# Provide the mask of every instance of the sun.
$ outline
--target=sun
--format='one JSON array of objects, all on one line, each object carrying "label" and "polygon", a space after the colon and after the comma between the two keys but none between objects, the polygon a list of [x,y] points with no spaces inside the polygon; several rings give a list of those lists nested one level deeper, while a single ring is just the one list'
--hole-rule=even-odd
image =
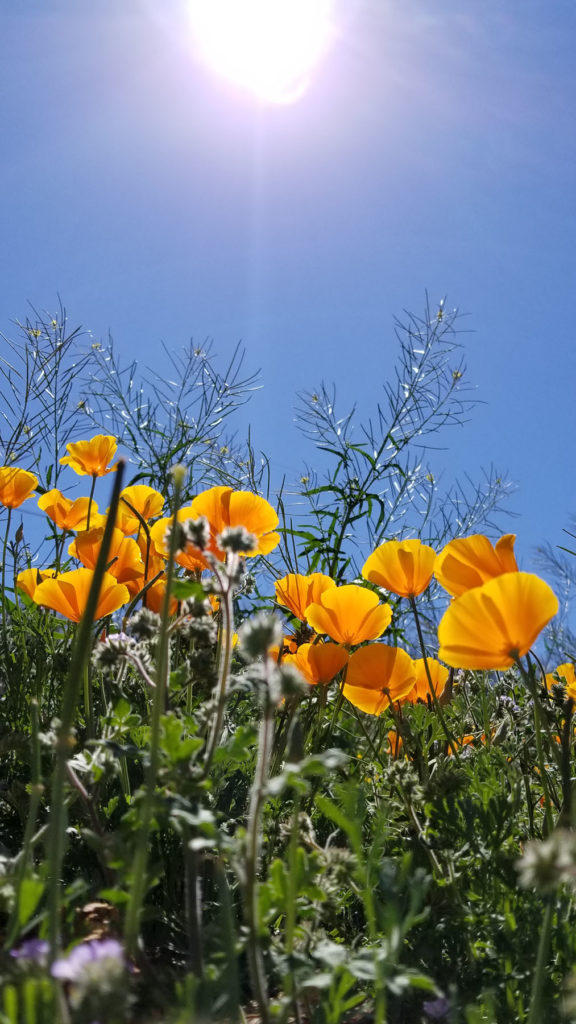
[{"label": "sun", "polygon": [[205,62],[219,73],[266,101],[274,103],[289,103],[300,97],[306,90],[314,67],[328,48],[333,36],[333,0],[189,0],[190,21],[197,48]]}]

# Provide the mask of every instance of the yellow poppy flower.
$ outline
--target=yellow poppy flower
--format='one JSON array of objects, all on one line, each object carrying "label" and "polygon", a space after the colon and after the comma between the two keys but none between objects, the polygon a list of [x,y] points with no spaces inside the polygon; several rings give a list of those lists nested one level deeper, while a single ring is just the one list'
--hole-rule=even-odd
[{"label": "yellow poppy flower", "polygon": [[[426,704],[430,695],[430,686],[426,669],[424,659],[415,659],[413,663],[416,675],[415,683],[413,688],[405,698],[407,702],[414,703],[420,701]],[[437,660],[432,658],[427,658],[428,669],[436,696],[440,696],[447,682],[449,675],[449,670]]]},{"label": "yellow poppy flower", "polygon": [[61,464],[68,465],[79,475],[88,475],[94,477],[100,477],[116,470],[118,463],[112,466],[108,465],[116,453],[117,447],[117,441],[115,437],[107,435],[96,435],[91,439],[68,443],[66,447],[69,454],[59,459]]},{"label": "yellow poppy flower", "polygon": [[478,534],[463,538],[458,538],[448,543],[436,558],[435,574],[442,587],[454,596],[459,596],[469,590],[505,573],[519,571],[514,553],[515,534],[507,534],[500,538],[494,546],[484,535]]},{"label": "yellow poppy flower", "polygon": [[[159,615],[162,615],[164,598],[166,590],[166,578],[161,578],[146,591],[144,602],[147,608]],[[176,614],[178,606],[177,599],[171,596],[170,601],[169,613],[171,616]]]},{"label": "yellow poppy flower", "polygon": [[146,522],[162,514],[165,502],[164,496],[156,490],[146,485],[133,485],[125,488],[121,491],[115,526],[127,535],[137,533],[141,527],[141,523],[132,510],[135,509]]},{"label": "yellow poppy flower", "polygon": [[275,530],[279,522],[277,514],[270,504],[260,496],[248,491],[236,491],[229,487],[219,486],[209,489],[196,496],[191,503],[192,517],[205,516],[211,526],[211,549],[216,556],[222,560],[226,557],[217,544],[217,537],[227,527],[243,526],[248,532],[256,536],[258,542],[255,551],[246,552],[246,556],[264,555],[269,553],[279,544],[280,536]]},{"label": "yellow poppy flower", "polygon": [[2,466],[0,470],[0,504],[9,508],[18,508],[32,493],[38,484],[38,479],[33,473],[14,466]]},{"label": "yellow poppy flower", "polygon": [[286,655],[284,663],[294,665],[310,685],[326,684],[330,683],[348,662],[349,655],[345,648],[333,643],[306,643],[299,646],[295,653]]},{"label": "yellow poppy flower", "polygon": [[412,659],[404,650],[382,644],[371,644],[357,650],[350,657],[343,692],[344,696],[355,706],[368,713],[379,716],[391,703],[404,699],[414,686],[416,674]]},{"label": "yellow poppy flower", "polygon": [[35,591],[37,587],[44,579],[51,578],[55,575],[55,570],[40,570],[36,568],[28,568],[23,570],[17,575],[16,582],[17,587],[23,591],[27,596],[33,600]]},{"label": "yellow poppy flower", "polygon": [[298,619],[304,622],[306,610],[310,604],[317,603],[321,595],[325,590],[334,588],[336,584],[332,578],[321,573],[314,573],[309,575],[289,574],[275,582],[276,602],[287,609]]},{"label": "yellow poppy flower", "polygon": [[428,586],[433,574],[436,555],[434,550],[417,539],[411,539],[400,541],[389,541],[379,546],[368,558],[362,570],[364,578],[402,597],[413,597],[423,592]]},{"label": "yellow poppy flower", "polygon": [[360,586],[352,584],[326,589],[320,596],[318,602],[310,605],[306,612],[306,620],[317,633],[326,634],[338,643],[348,646],[359,644],[379,637],[389,625],[392,617],[391,608],[387,605],[380,604],[378,597],[374,592]]},{"label": "yellow poppy flower", "polygon": [[105,525],[105,517],[98,513],[98,505],[87,497],[80,497],[74,500],[67,498],[56,488],[48,491],[38,499],[38,507],[47,514],[60,529],[68,531],[82,531],[87,529],[88,513],[90,509],[90,527],[96,527]]},{"label": "yellow poppy flower", "polygon": [[574,664],[570,663],[563,663],[556,668],[553,673],[546,674],[545,679],[547,688],[551,690],[553,686],[558,684],[558,680],[555,676],[560,677],[560,681],[564,684],[567,697],[576,702],[576,674]]},{"label": "yellow poppy flower", "polygon": [[[34,602],[57,612],[74,622],[79,622],[85,610],[94,573],[91,569],[83,568],[64,573],[50,579],[46,579],[36,587],[33,598]],[[95,620],[111,614],[128,601],[129,595],[127,588],[119,583],[109,572],[104,574],[95,616]]]},{"label": "yellow poppy flower", "polygon": [[506,669],[529,651],[543,628],[558,611],[558,601],[551,588],[538,576],[520,572],[506,572],[480,586],[467,591],[453,601],[445,613],[438,627],[439,649],[438,658],[454,668],[485,669]]},{"label": "yellow poppy flower", "polygon": [[[107,560],[109,564],[107,571],[120,583],[126,584],[143,579],[144,573],[144,566],[139,548],[135,540],[124,535],[121,530],[114,528]],[[69,545],[68,552],[79,560],[86,568],[94,569],[97,561],[104,532],[104,527],[99,527],[79,534],[75,540]]]}]

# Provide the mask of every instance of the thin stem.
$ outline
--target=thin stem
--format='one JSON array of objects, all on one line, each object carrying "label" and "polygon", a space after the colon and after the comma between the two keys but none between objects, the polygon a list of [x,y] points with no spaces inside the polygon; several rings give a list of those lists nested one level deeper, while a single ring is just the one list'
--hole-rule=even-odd
[{"label": "thin stem", "polygon": [[546,903],[540,936],[535,970],[533,979],[530,1008],[527,1024],[539,1024],[546,1019],[547,1011],[543,1004],[543,988],[547,969],[554,912],[554,897],[550,893],[546,898]]},{"label": "thin stem", "polygon": [[181,477],[174,472],[174,509],[170,538],[166,585],[162,610],[162,622],[158,645],[153,695],[149,759],[145,780],[145,795],[142,810],[142,817],[132,868],[132,889],[125,920],[124,935],[127,954],[134,955],[137,947],[141,912],[146,890],[146,875],[154,807],[154,794],[160,762],[160,745],[161,723],[165,707],[169,670],[170,639],[169,630],[171,587],[173,577],[177,538],[177,513],[182,484]]},{"label": "thin stem", "polygon": [[460,757],[457,745],[451,732],[448,727],[433,684],[431,677],[421,625],[416,602],[414,596],[410,596],[409,601],[415,620],[418,636],[423,658],[425,671],[427,677],[430,693],[434,708],[440,722],[450,749],[458,761]]}]

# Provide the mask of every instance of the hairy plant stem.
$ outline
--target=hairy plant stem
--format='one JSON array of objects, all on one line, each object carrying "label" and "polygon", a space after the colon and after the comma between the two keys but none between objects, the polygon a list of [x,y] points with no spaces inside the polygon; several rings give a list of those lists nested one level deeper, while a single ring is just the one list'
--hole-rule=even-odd
[{"label": "hairy plant stem", "polygon": [[217,667],[216,700],[216,708],[204,763],[204,776],[208,775],[216,749],[220,740],[225,709],[228,693],[228,683],[231,667],[234,621],[233,598],[233,580],[238,562],[238,555],[228,554],[226,565],[226,573],[220,573],[214,565],[213,571],[221,588],[221,601],[222,623],[220,641],[218,648]]},{"label": "hairy plant stem", "polygon": [[554,828],[554,815],[553,804],[547,772],[542,741],[542,731],[547,736],[549,748],[552,749],[554,758],[559,762],[559,756],[554,743],[551,739],[548,721],[541,703],[537,684],[532,671],[526,669],[518,657],[516,663],[530,693],[533,703],[535,738],[539,771],[544,794],[544,833],[545,837],[551,834]]},{"label": "hairy plant stem", "polygon": [[246,840],[246,852],[244,870],[245,901],[248,930],[248,943],[247,948],[253,992],[263,1024],[270,1024],[270,1019],[265,967],[263,961],[260,937],[260,921],[258,895],[258,874],[261,839],[261,819],[273,743],[274,725],[274,704],[270,691],[270,662],[265,657],[264,702],[264,712],[260,727],[257,760],[254,780],[251,788]]},{"label": "hairy plant stem", "polygon": [[166,585],[163,602],[155,672],[155,688],[153,692],[149,756],[145,778],[141,820],[132,867],[132,887],[124,925],[124,937],[127,955],[134,956],[137,950],[141,913],[146,891],[146,876],[148,861],[150,837],[154,807],[154,796],[160,761],[160,745],[161,721],[165,707],[169,673],[170,651],[170,634],[169,629],[171,590],[177,541],[177,515],[182,484],[179,475],[174,473],[174,506],[169,548]]},{"label": "hairy plant stem", "polygon": [[409,601],[414,617],[420,646],[423,658],[425,671],[427,678],[431,697],[434,707],[447,741],[449,747],[456,759],[459,760],[460,756],[458,747],[450,730],[447,724],[431,678],[426,651],[417,605],[414,596],[410,596]]},{"label": "hairy plant stem", "polygon": [[111,543],[124,470],[124,461],[118,463],[111,497],[110,508],[87,601],[86,608],[75,635],[68,674],[64,685],[56,743],[56,755],[51,787],[49,827],[45,869],[48,880],[48,935],[50,947],[49,959],[52,964],[58,953],[60,945],[60,888],[66,838],[66,803],[64,797],[68,761],[75,744],[72,730],[77,706],[80,683],[91,652],[91,632]]},{"label": "hairy plant stem", "polygon": [[8,633],[7,626],[6,603],[6,560],[9,537],[11,522],[12,508],[8,506],[8,511],[6,527],[3,544],[2,557],[2,629],[4,652],[4,656],[8,658]]}]

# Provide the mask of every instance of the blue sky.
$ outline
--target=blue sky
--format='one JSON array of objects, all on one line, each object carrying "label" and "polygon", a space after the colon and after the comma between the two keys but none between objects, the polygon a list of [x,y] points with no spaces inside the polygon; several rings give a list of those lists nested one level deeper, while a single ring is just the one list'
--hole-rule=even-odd
[{"label": "blue sky", "polygon": [[104,340],[110,330],[122,355],[157,365],[160,340],[174,348],[211,337],[224,359],[242,339],[249,368],[261,368],[264,386],[248,409],[255,442],[273,456],[275,470],[297,479],[312,454],[293,427],[294,393],[334,380],[343,411],[355,400],[361,413],[372,411],[397,354],[392,319],[406,309],[421,313],[426,289],[433,304],[444,296],[464,313],[466,371],[480,401],[471,421],[443,437],[450,450],[431,455],[430,468],[446,482],[465,473],[477,479],[492,463],[518,485],[508,507],[520,516],[501,525],[518,533],[517,551],[523,568],[530,569],[535,544],[565,542],[562,530],[576,513],[576,490],[572,451],[576,423],[573,297],[576,259],[575,6],[572,0],[396,0],[357,0],[347,7],[339,36],[301,101],[291,106],[268,106],[207,70],[196,59],[183,16],[183,0],[106,0],[90,5],[71,0],[2,1],[0,80],[0,331],[13,335],[11,321],[36,308],[55,310],[59,293],[71,318]]}]

